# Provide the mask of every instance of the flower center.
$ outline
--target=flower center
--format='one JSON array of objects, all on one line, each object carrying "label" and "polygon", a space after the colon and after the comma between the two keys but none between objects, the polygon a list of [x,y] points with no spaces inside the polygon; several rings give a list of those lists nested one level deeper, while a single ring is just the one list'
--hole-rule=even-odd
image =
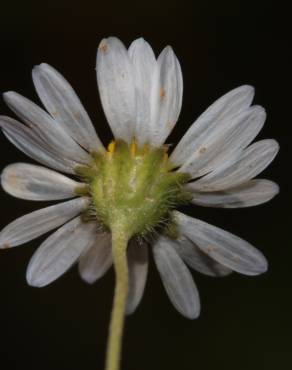
[{"label": "flower center", "polygon": [[183,189],[183,185],[189,180],[189,176],[183,173],[175,172],[168,158],[166,147],[154,148],[148,145],[138,148],[135,140],[129,145],[119,139],[110,143],[105,153],[96,153],[92,155],[93,160],[90,167],[81,167],[76,171],[88,184],[96,216],[104,225],[111,230],[118,225],[126,231],[131,237],[135,235],[143,236],[157,227],[165,225],[169,222],[171,209],[189,201],[189,194]]}]

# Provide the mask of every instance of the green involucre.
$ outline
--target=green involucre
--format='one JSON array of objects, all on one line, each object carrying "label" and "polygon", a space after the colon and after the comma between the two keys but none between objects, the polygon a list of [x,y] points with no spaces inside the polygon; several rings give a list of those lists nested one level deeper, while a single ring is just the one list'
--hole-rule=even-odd
[{"label": "green involucre", "polygon": [[97,218],[110,230],[117,227],[121,228],[131,237],[135,235],[145,236],[145,234],[152,231],[157,227],[171,222],[170,213],[171,209],[181,204],[187,203],[190,199],[190,194],[183,190],[183,185],[189,181],[189,175],[173,171],[164,148],[153,148],[146,146],[138,149],[134,142],[130,146],[122,141],[118,141],[109,145],[109,151],[104,154],[94,154],[91,167],[80,167],[76,172],[88,183]]}]

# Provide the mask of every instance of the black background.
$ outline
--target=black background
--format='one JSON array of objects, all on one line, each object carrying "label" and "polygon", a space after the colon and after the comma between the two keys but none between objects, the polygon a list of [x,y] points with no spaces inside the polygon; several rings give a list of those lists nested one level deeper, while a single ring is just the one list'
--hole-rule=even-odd
[{"label": "black background", "polygon": [[[123,370],[195,369],[292,369],[291,352],[291,230],[290,161],[291,91],[288,80],[290,71],[289,50],[291,45],[289,19],[281,2],[199,1],[166,1],[76,2],[64,1],[13,1],[1,5],[1,29],[0,92],[14,90],[37,101],[30,75],[31,67],[44,61],[56,67],[74,86],[94,122],[101,138],[106,145],[111,136],[100,105],[95,80],[95,58],[97,45],[104,36],[116,35],[127,45],[134,39],[141,36],[148,40],[157,54],[167,44],[172,45],[181,63],[184,77],[184,102],[179,122],[168,141],[176,143],[184,131],[207,106],[224,93],[242,84],[250,84],[256,87],[255,103],[265,106],[269,116],[259,138],[275,138],[280,142],[281,150],[277,158],[263,174],[281,185],[281,194],[268,204],[248,209],[227,210],[193,207],[188,213],[232,232],[246,239],[263,251],[270,263],[270,269],[265,275],[252,278],[236,275],[223,279],[216,279],[194,274],[201,295],[202,313],[198,320],[188,321],[175,312],[164,291],[159,277],[152,261],[144,298],[136,313],[127,319],[123,351]],[[0,369],[84,370],[103,369],[105,348],[114,282],[113,270],[94,286],[88,286],[78,278],[76,267],[50,286],[42,289],[28,287],[25,280],[25,270],[30,257],[43,238],[14,249],[0,252]],[[38,208],[40,204],[14,199],[1,191],[1,227],[21,215]],[[1,168],[12,162],[23,161],[32,162],[5,140],[3,134],[0,138]],[[1,114],[10,114],[8,109],[1,100],[0,107]]]}]

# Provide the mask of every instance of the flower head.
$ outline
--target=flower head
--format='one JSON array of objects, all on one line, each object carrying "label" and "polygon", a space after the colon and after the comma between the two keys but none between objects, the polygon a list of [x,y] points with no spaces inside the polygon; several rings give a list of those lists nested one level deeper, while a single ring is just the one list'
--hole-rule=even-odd
[{"label": "flower head", "polygon": [[[27,280],[30,285],[39,287],[50,284],[78,261],[80,276],[91,284],[101,277],[112,264],[111,234],[122,232],[128,242],[127,259],[129,274],[129,292],[127,296],[127,313],[133,312],[141,300],[146,282],[148,261],[148,249],[150,245],[165,288],[171,301],[180,313],[189,318],[196,318],[200,311],[199,293],[187,266],[209,276],[225,276],[234,271],[247,275],[256,275],[267,271],[267,262],[262,253],[245,241],[225,231],[177,211],[179,205],[187,203],[204,206],[230,208],[252,206],[266,202],[278,193],[278,185],[268,180],[254,178],[268,166],[278,152],[278,142],[269,139],[251,143],[263,126],[266,116],[263,107],[251,105],[255,90],[250,86],[242,86],[231,91],[215,102],[194,122],[170,155],[165,142],[178,119],[182,102],[183,85],[180,65],[172,49],[166,46],[157,59],[148,43],[142,39],[135,40],[128,49],[116,38],[111,37],[102,41],[97,52],[97,82],[104,111],[115,139],[105,148],[98,137],[87,113],[70,85],[56,70],[44,63],[33,68],[33,81],[39,97],[47,112],[15,92],[4,93],[5,102],[24,123],[8,117],[0,117],[0,126],[8,140],[30,157],[48,168],[30,164],[16,163],[4,168],[1,179],[4,190],[15,197],[37,201],[73,199],[22,216],[4,228],[0,234],[0,244],[2,248],[18,246],[52,230],[58,228],[36,251],[27,268]],[[68,177],[54,170],[73,176]]]}]

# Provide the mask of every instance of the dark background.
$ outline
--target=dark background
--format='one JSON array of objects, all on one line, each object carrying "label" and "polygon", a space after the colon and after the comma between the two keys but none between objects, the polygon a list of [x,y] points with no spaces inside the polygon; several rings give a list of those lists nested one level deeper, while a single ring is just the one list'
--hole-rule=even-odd
[{"label": "dark background", "polygon": [[[168,141],[175,143],[194,120],[210,103],[229,90],[242,84],[253,84],[256,88],[256,103],[267,107],[268,119],[258,138],[276,138],[281,144],[280,154],[263,175],[281,184],[281,194],[270,203],[249,209],[229,210],[193,208],[187,212],[192,215],[226,229],[244,238],[262,250],[270,262],[270,269],[265,275],[252,278],[235,274],[229,278],[216,279],[194,274],[201,295],[202,313],[198,320],[189,321],[180,316],[170,305],[152,260],[144,298],[136,313],[127,319],[123,351],[123,369],[134,370],[251,369],[292,369],[291,352],[291,239],[289,234],[291,229],[290,162],[291,91],[288,82],[290,67],[288,58],[291,41],[289,37],[290,26],[281,2],[197,1],[192,2],[169,0],[141,2],[83,1],[62,1],[11,1],[1,5],[1,28],[0,91],[14,90],[37,101],[30,75],[33,66],[42,62],[52,64],[73,84],[96,126],[99,134],[105,144],[112,138],[101,109],[95,81],[95,59],[97,45],[103,37],[115,35],[128,45],[134,39],[141,36],[148,40],[157,54],[167,44],[172,45],[181,63],[184,77],[184,101],[179,123]],[[43,238],[14,249],[0,252],[0,368],[11,370],[28,368],[32,370],[103,370],[106,339],[114,284],[113,270],[94,286],[88,286],[79,279],[75,268],[47,288],[40,289],[28,287],[25,280],[25,270],[30,257]],[[41,206],[35,203],[14,199],[1,191],[1,227],[16,218]],[[1,168],[14,161],[32,162],[5,140],[3,134],[0,138]],[[0,107],[1,114],[10,114],[8,109],[1,100]]]}]

